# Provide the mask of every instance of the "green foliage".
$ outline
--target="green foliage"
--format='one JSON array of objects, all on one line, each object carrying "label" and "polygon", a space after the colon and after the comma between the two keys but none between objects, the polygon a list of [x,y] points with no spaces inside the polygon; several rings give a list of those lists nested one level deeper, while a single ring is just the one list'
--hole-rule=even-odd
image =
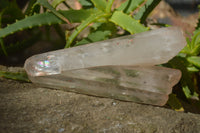
[{"label": "green foliage", "polygon": [[13,73],[15,72],[0,71],[0,77],[11,79],[25,82],[30,82],[30,80],[28,78],[27,74],[24,72],[19,72]]},{"label": "green foliage", "polygon": [[200,69],[200,57],[198,56],[191,56],[187,58],[187,61],[199,69]]},{"label": "green foliage", "polygon": [[[21,15],[14,15],[17,16],[21,16],[20,20],[0,30],[0,38],[4,38],[9,35],[23,30],[37,26],[49,25],[58,24],[69,23],[67,24],[78,22],[82,22],[74,31],[69,37],[66,37],[66,48],[77,44],[74,41],[77,36],[80,32],[91,24],[99,23],[109,23],[111,22],[118,25],[126,30],[132,34],[142,32],[148,30],[136,20],[135,21],[134,16],[130,16],[128,15],[141,5],[145,0],[138,0],[134,1],[128,0],[124,3],[117,9],[112,11],[111,8],[114,0],[107,0],[109,1],[104,0],[98,1],[100,0],[79,0],[83,6],[87,6],[91,8],[89,10],[85,9],[78,10],[58,11],[54,8],[59,4],[63,2],[63,0],[54,0],[51,5],[45,0],[31,0],[25,13]],[[46,8],[50,10],[43,13],[38,13],[38,5],[42,6]],[[107,36],[107,32],[98,32],[93,30],[90,34],[94,35],[98,33],[106,33],[102,36]],[[117,34],[117,27],[116,25],[114,31],[109,31],[113,34]],[[1,43],[3,49],[5,54],[6,52],[4,46],[3,48],[3,43]],[[31,16],[24,17],[26,13]],[[102,37],[102,39],[107,39],[107,37]],[[99,41],[99,37],[98,39],[92,41]],[[30,6],[32,6],[32,10],[30,10]],[[140,10],[139,11],[140,15],[142,14]],[[97,33],[91,33],[95,31]],[[34,12],[37,14],[32,14]],[[7,3],[5,2],[5,4],[9,4]],[[95,7],[94,9],[93,4]]]},{"label": "green foliage", "polygon": [[111,32],[109,31],[96,31],[88,35],[88,37],[83,39],[77,43],[76,42],[76,46],[86,44],[91,43],[95,41],[99,41],[108,39],[109,35],[110,37]]},{"label": "green foliage", "polygon": [[175,94],[170,94],[169,97],[169,99],[167,103],[172,107],[172,109],[176,110],[177,111],[183,111],[184,110],[181,103],[178,98],[177,98]]},{"label": "green foliage", "polygon": [[55,8],[61,3],[65,1],[66,0],[52,0],[54,1],[50,4],[54,7],[52,8]]},{"label": "green foliage", "polygon": [[191,42],[188,43],[186,47],[182,50],[182,53],[184,53],[188,55],[199,55],[200,51],[200,30],[196,30],[194,33],[194,34],[191,39]]},{"label": "green foliage", "polygon": [[122,11],[127,14],[131,13],[133,11],[141,5],[145,0],[128,0],[126,1],[122,4],[121,5],[117,10]]},{"label": "green foliage", "polygon": [[99,10],[97,10],[96,13],[94,13],[89,17],[82,22],[75,30],[69,38],[68,37],[67,43],[65,47],[66,48],[70,47],[73,41],[78,34],[90,24],[93,22],[97,21],[98,19],[105,16],[106,14]]},{"label": "green foliage", "polygon": [[[14,33],[18,31],[21,31],[28,28],[32,28],[36,26],[49,25],[57,24],[61,24],[65,22],[63,21],[54,15],[54,14],[50,12],[46,12],[41,14],[36,14],[26,18],[19,21],[17,21],[11,25],[9,25],[6,27],[0,30],[0,38],[6,37],[6,36]],[[60,11],[63,15],[64,16],[71,22],[80,22],[87,18],[88,17],[95,11],[92,10],[69,10],[65,11]],[[79,15],[81,16],[76,16]]]},{"label": "green foliage", "polygon": [[148,30],[149,29],[143,26],[143,25],[139,23],[139,21],[134,19],[130,16],[126,14],[121,11],[115,11],[110,19],[110,21],[116,24],[117,25],[118,25],[132,34],[137,33],[143,32]]},{"label": "green foliage", "polygon": [[100,10],[103,11],[107,10],[106,9],[106,7],[107,3],[106,0],[91,0],[95,7]]},{"label": "green foliage", "polygon": [[[177,96],[173,94],[173,96],[171,96],[168,103],[172,108],[177,110],[181,109],[182,111],[183,107],[183,106],[180,101],[182,101],[184,100],[190,104],[192,104],[198,108],[200,109],[200,104],[199,93],[200,95],[199,88],[199,82],[200,62],[200,56],[199,58],[200,52],[200,19],[198,19],[198,21],[196,29],[191,37],[192,38],[186,38],[187,42],[187,44],[177,56],[171,60],[165,65],[176,69],[177,69],[181,70],[182,74],[181,80],[180,82],[181,88],[182,89],[177,92],[176,91]],[[175,103],[179,102],[178,107]],[[195,104],[194,102],[194,98],[196,102]]]},{"label": "green foliage", "polygon": [[79,0],[79,2],[82,6],[83,9],[93,8],[94,6],[92,2],[90,1],[92,0]]},{"label": "green foliage", "polygon": [[145,23],[145,21],[148,16],[155,7],[159,4],[161,0],[147,0],[147,1],[144,6],[142,6],[138,13],[135,15],[135,19],[142,21],[141,22],[141,23]]},{"label": "green foliage", "polygon": [[[198,74],[200,71],[200,56],[199,58],[200,50],[200,32],[198,28],[196,30],[191,38],[192,39],[187,38],[187,45],[176,57],[169,61],[166,65],[173,68],[178,69],[182,71],[182,77],[180,83],[182,87],[182,90],[181,90],[184,95],[185,99],[186,97],[187,102],[189,102],[193,99],[197,99],[199,102],[199,96],[198,79],[199,75]],[[175,108],[175,107],[172,103],[172,102],[167,103],[173,108]]]}]

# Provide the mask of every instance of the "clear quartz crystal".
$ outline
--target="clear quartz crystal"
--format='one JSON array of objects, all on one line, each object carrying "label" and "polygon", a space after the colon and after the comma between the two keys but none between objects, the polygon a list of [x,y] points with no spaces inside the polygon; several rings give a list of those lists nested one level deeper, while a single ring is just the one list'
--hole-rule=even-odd
[{"label": "clear quartz crystal", "polygon": [[[27,60],[25,64],[25,68],[27,72],[30,76],[35,76],[50,75],[53,73],[59,73],[63,71],[78,69],[92,67],[114,65],[121,65],[144,66],[151,66],[166,63],[170,59],[177,55],[180,50],[185,46],[186,42],[184,38],[180,29],[173,27],[163,28],[155,30],[145,32],[133,35],[125,36],[117,38],[104,41],[97,42],[81,46],[65,49],[54,51],[32,56]],[[48,66],[45,65],[45,62],[49,62]],[[48,69],[54,70],[49,72]],[[55,62],[50,60],[57,60]],[[41,66],[41,61],[43,63]]]},{"label": "clear quartz crystal", "polygon": [[81,69],[70,71],[66,71],[59,74],[43,76],[39,76],[29,77],[32,82],[37,83],[46,87],[61,89],[68,91],[104,97],[108,97],[128,101],[132,101],[141,103],[157,105],[162,106],[167,102],[168,98],[168,94],[170,94],[174,85],[179,81],[182,73],[178,70],[162,67],[157,66],[147,67],[142,67],[120,66],[104,66],[102,67],[97,67],[85,69]]},{"label": "clear quartz crystal", "polygon": [[168,94],[172,92],[172,87],[178,82],[181,76],[180,71],[163,67],[153,66],[160,64],[165,63],[176,55],[187,44],[181,30],[175,27],[171,27],[169,28],[163,28],[142,33],[117,38],[76,47],[60,50],[45,53],[33,56],[26,60],[24,67],[31,81],[47,87],[64,89],[64,90],[81,93],[85,94],[113,98],[128,101],[132,101],[156,105],[164,105],[168,98]]}]

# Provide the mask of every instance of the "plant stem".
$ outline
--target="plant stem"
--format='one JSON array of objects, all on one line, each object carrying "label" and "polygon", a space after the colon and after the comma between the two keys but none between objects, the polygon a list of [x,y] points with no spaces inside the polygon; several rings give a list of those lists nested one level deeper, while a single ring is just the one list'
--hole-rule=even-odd
[{"label": "plant stem", "polygon": [[84,29],[90,24],[94,22],[100,18],[108,16],[109,15],[99,10],[97,12],[93,14],[80,24],[71,35],[68,39],[66,44],[65,47],[65,48],[69,48],[71,45],[73,41],[80,32]]}]

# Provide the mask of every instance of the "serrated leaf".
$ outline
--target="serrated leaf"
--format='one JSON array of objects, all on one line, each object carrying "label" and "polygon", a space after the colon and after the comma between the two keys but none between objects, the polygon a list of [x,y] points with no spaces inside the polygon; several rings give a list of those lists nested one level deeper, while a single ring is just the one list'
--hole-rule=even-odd
[{"label": "serrated leaf", "polygon": [[146,19],[153,9],[159,4],[161,0],[147,0],[147,1],[144,6],[141,7],[139,11],[135,16],[135,19],[140,20],[142,24],[143,23],[144,23]]},{"label": "serrated leaf", "polygon": [[132,34],[137,33],[143,32],[148,30],[148,28],[147,28],[141,24],[140,25],[139,21],[134,19],[130,16],[126,14],[121,11],[115,11],[110,19],[110,21],[116,24],[117,25],[118,25]]},{"label": "serrated leaf", "polygon": [[[18,21],[17,22],[10,25],[2,29],[0,29],[0,38],[1,38],[14,33],[18,31],[30,28],[37,26],[48,25],[64,23],[64,22],[53,14],[54,13],[48,12],[47,12],[40,14],[36,14],[32,16],[26,18]],[[69,10],[67,11],[59,11],[71,22],[80,22],[88,18],[94,11],[95,10]]]},{"label": "serrated leaf", "polygon": [[129,14],[129,13],[133,11],[141,5],[145,0],[126,0],[124,3],[123,2],[119,8],[117,8],[117,10],[122,11],[125,13]]},{"label": "serrated leaf", "polygon": [[199,68],[200,68],[200,57],[198,56],[191,56],[187,58],[188,59],[186,60],[195,66]]},{"label": "serrated leaf", "polygon": [[106,4],[107,4],[106,0],[91,0],[95,7],[100,10],[103,11],[107,10],[106,9]]}]

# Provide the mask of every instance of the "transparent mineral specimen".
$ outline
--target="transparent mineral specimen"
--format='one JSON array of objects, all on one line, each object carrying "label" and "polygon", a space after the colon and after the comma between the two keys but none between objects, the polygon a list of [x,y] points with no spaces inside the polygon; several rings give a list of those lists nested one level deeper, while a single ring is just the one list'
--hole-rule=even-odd
[{"label": "transparent mineral specimen", "polygon": [[52,75],[40,76],[29,77],[32,82],[37,83],[46,87],[61,89],[68,91],[74,92],[103,97],[109,97],[114,99],[118,99],[126,101],[132,101],[140,103],[150,104],[162,106],[167,102],[168,98],[168,94],[170,94],[174,85],[177,84],[181,76],[181,72],[178,70],[162,67],[155,66],[149,67],[142,67],[120,66],[104,66],[102,67],[97,67],[85,69],[81,69],[70,71],[66,71],[59,74]]},{"label": "transparent mineral specimen", "polygon": [[123,100],[156,105],[163,105],[167,102],[168,94],[172,92],[172,88],[180,79],[182,73],[178,70],[155,66],[154,65],[165,63],[176,55],[186,44],[185,38],[183,36],[181,30],[175,27],[171,27],[169,28],[164,28],[133,35],[126,36],[90,44],[46,53],[33,56],[26,60],[25,65],[25,69],[28,74],[31,81],[47,87],[62,89],[69,91],[86,94]]},{"label": "transparent mineral specimen", "polygon": [[27,60],[25,64],[25,68],[27,72],[30,76],[41,76],[45,75],[58,74],[64,71],[85,68],[101,66],[116,65],[121,65],[144,66],[151,66],[166,63],[170,59],[177,55],[180,50],[185,46],[186,42],[179,28],[171,27],[169,28],[163,28],[142,33],[133,35],[125,36],[117,38],[99,42],[97,42],[86,45],[65,49],[45,53],[33,56]]}]

